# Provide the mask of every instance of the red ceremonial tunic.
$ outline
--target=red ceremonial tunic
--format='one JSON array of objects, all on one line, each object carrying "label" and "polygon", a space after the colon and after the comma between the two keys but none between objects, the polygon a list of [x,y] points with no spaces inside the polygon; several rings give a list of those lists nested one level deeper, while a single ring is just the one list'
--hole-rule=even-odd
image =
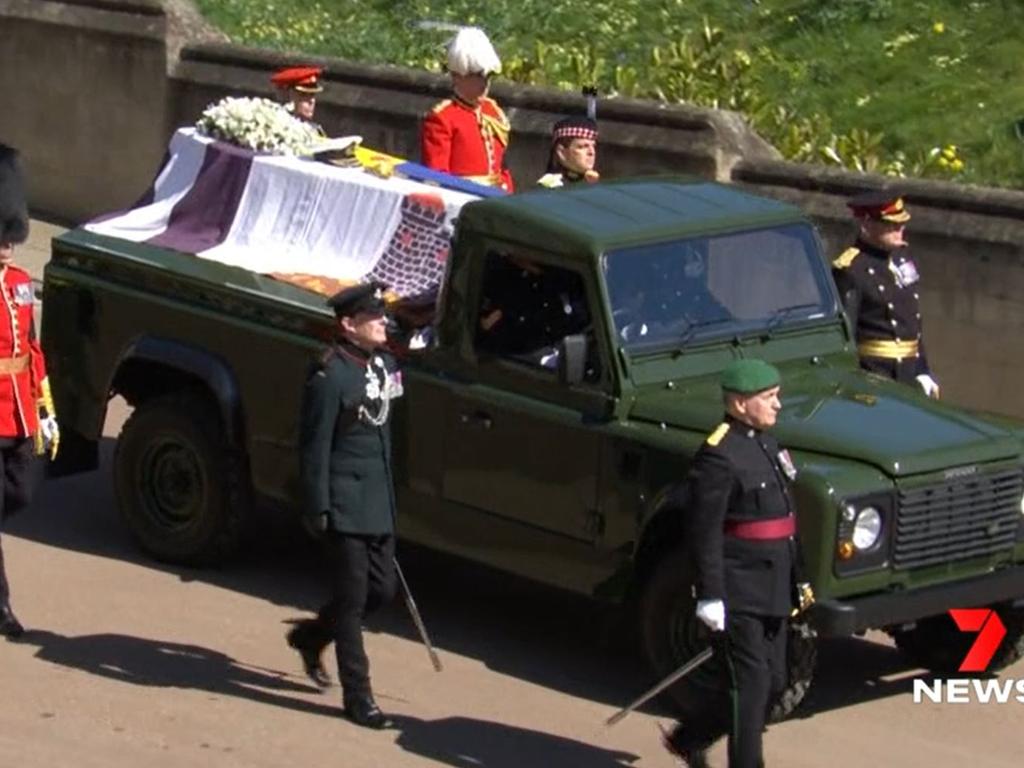
[{"label": "red ceremonial tunic", "polygon": [[0,320],[0,437],[32,437],[38,429],[38,417],[37,402],[46,373],[43,354],[35,333],[33,309],[34,295],[31,277],[26,271],[14,265],[0,266],[0,285],[2,289],[4,306]]},{"label": "red ceremonial tunic", "polygon": [[510,123],[505,114],[493,99],[484,96],[476,107],[456,98],[445,100],[436,105],[424,120],[421,137],[422,163],[432,169],[463,177],[475,182],[500,187],[509,192],[513,191],[512,176],[504,166],[504,156],[509,140]]}]

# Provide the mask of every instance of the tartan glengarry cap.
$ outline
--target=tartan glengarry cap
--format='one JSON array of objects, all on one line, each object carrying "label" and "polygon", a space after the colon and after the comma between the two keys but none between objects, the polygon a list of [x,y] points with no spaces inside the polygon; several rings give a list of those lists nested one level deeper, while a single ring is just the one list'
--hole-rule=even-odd
[{"label": "tartan glengarry cap", "polygon": [[911,217],[905,206],[903,197],[891,191],[879,190],[864,193],[850,199],[847,204],[855,216],[893,223],[906,223]]},{"label": "tartan glengarry cap", "polygon": [[552,141],[556,142],[561,139],[583,138],[596,141],[598,136],[597,122],[587,117],[568,117],[557,122],[554,126],[552,132]]},{"label": "tartan glengarry cap", "polygon": [[272,75],[271,80],[272,84],[280,88],[291,89],[305,93],[319,93],[323,91],[319,79],[323,71],[321,67],[309,66],[299,66],[281,69]]},{"label": "tartan glengarry cap", "polygon": [[363,313],[384,314],[386,304],[384,296],[387,286],[377,280],[346,287],[329,298],[326,303],[333,309],[337,317],[349,317]]},{"label": "tartan glengarry cap", "polygon": [[745,359],[735,361],[725,368],[721,377],[721,386],[723,390],[740,394],[754,394],[770,389],[779,385],[781,381],[781,374],[774,366],[760,359]]}]

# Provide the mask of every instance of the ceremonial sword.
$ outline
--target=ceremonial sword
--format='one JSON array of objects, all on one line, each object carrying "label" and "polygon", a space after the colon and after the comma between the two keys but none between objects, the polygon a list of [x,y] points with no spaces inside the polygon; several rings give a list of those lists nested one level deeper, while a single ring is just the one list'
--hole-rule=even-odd
[{"label": "ceremonial sword", "polygon": [[610,727],[616,724],[637,708],[642,705],[661,692],[699,667],[710,659],[714,652],[713,647],[709,647],[671,673],[624,708],[614,714],[605,721],[605,725]]},{"label": "ceremonial sword", "polygon": [[393,558],[393,562],[403,594],[404,600],[429,656],[434,669],[438,672],[442,671],[442,665],[440,659],[433,646],[422,618],[401,568],[396,558]]}]

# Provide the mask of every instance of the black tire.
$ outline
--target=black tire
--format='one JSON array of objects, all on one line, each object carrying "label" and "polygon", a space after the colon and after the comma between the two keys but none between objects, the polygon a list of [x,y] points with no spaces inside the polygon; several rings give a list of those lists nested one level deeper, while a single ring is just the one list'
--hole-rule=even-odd
[{"label": "black tire", "polygon": [[191,565],[208,565],[222,562],[237,548],[249,506],[248,483],[242,470],[243,462],[230,451],[223,438],[223,427],[218,411],[207,397],[199,393],[187,392],[159,397],[140,403],[122,428],[114,454],[114,484],[120,512],[134,538],[143,550],[160,561]]},{"label": "black tire", "polygon": [[[956,673],[977,636],[972,633],[961,632],[947,613],[919,621],[913,629],[890,631],[897,646],[913,662],[938,673]],[[1024,656],[1024,607],[1015,607],[1008,602],[989,606],[996,611],[1006,629],[1006,634],[990,663],[986,671],[995,672],[1013,664]]]},{"label": "black tire", "polygon": [[[682,549],[678,549],[665,556],[655,568],[643,591],[640,603],[640,616],[643,651],[657,678],[661,678],[680,666],[708,645],[707,634],[694,615],[693,572]],[[782,720],[789,716],[803,700],[811,686],[817,658],[816,636],[807,623],[800,621],[789,624],[787,685],[771,708],[769,715],[771,721]],[[667,691],[668,698],[682,716],[702,706],[705,690],[721,683],[705,665]]]}]

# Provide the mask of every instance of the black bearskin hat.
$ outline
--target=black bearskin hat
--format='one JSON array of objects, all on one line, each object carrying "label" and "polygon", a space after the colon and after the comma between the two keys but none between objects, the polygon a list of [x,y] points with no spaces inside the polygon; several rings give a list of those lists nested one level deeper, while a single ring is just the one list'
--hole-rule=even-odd
[{"label": "black bearskin hat", "polygon": [[18,151],[0,142],[0,242],[18,244],[27,240],[29,229],[29,221],[24,181],[19,162]]}]

